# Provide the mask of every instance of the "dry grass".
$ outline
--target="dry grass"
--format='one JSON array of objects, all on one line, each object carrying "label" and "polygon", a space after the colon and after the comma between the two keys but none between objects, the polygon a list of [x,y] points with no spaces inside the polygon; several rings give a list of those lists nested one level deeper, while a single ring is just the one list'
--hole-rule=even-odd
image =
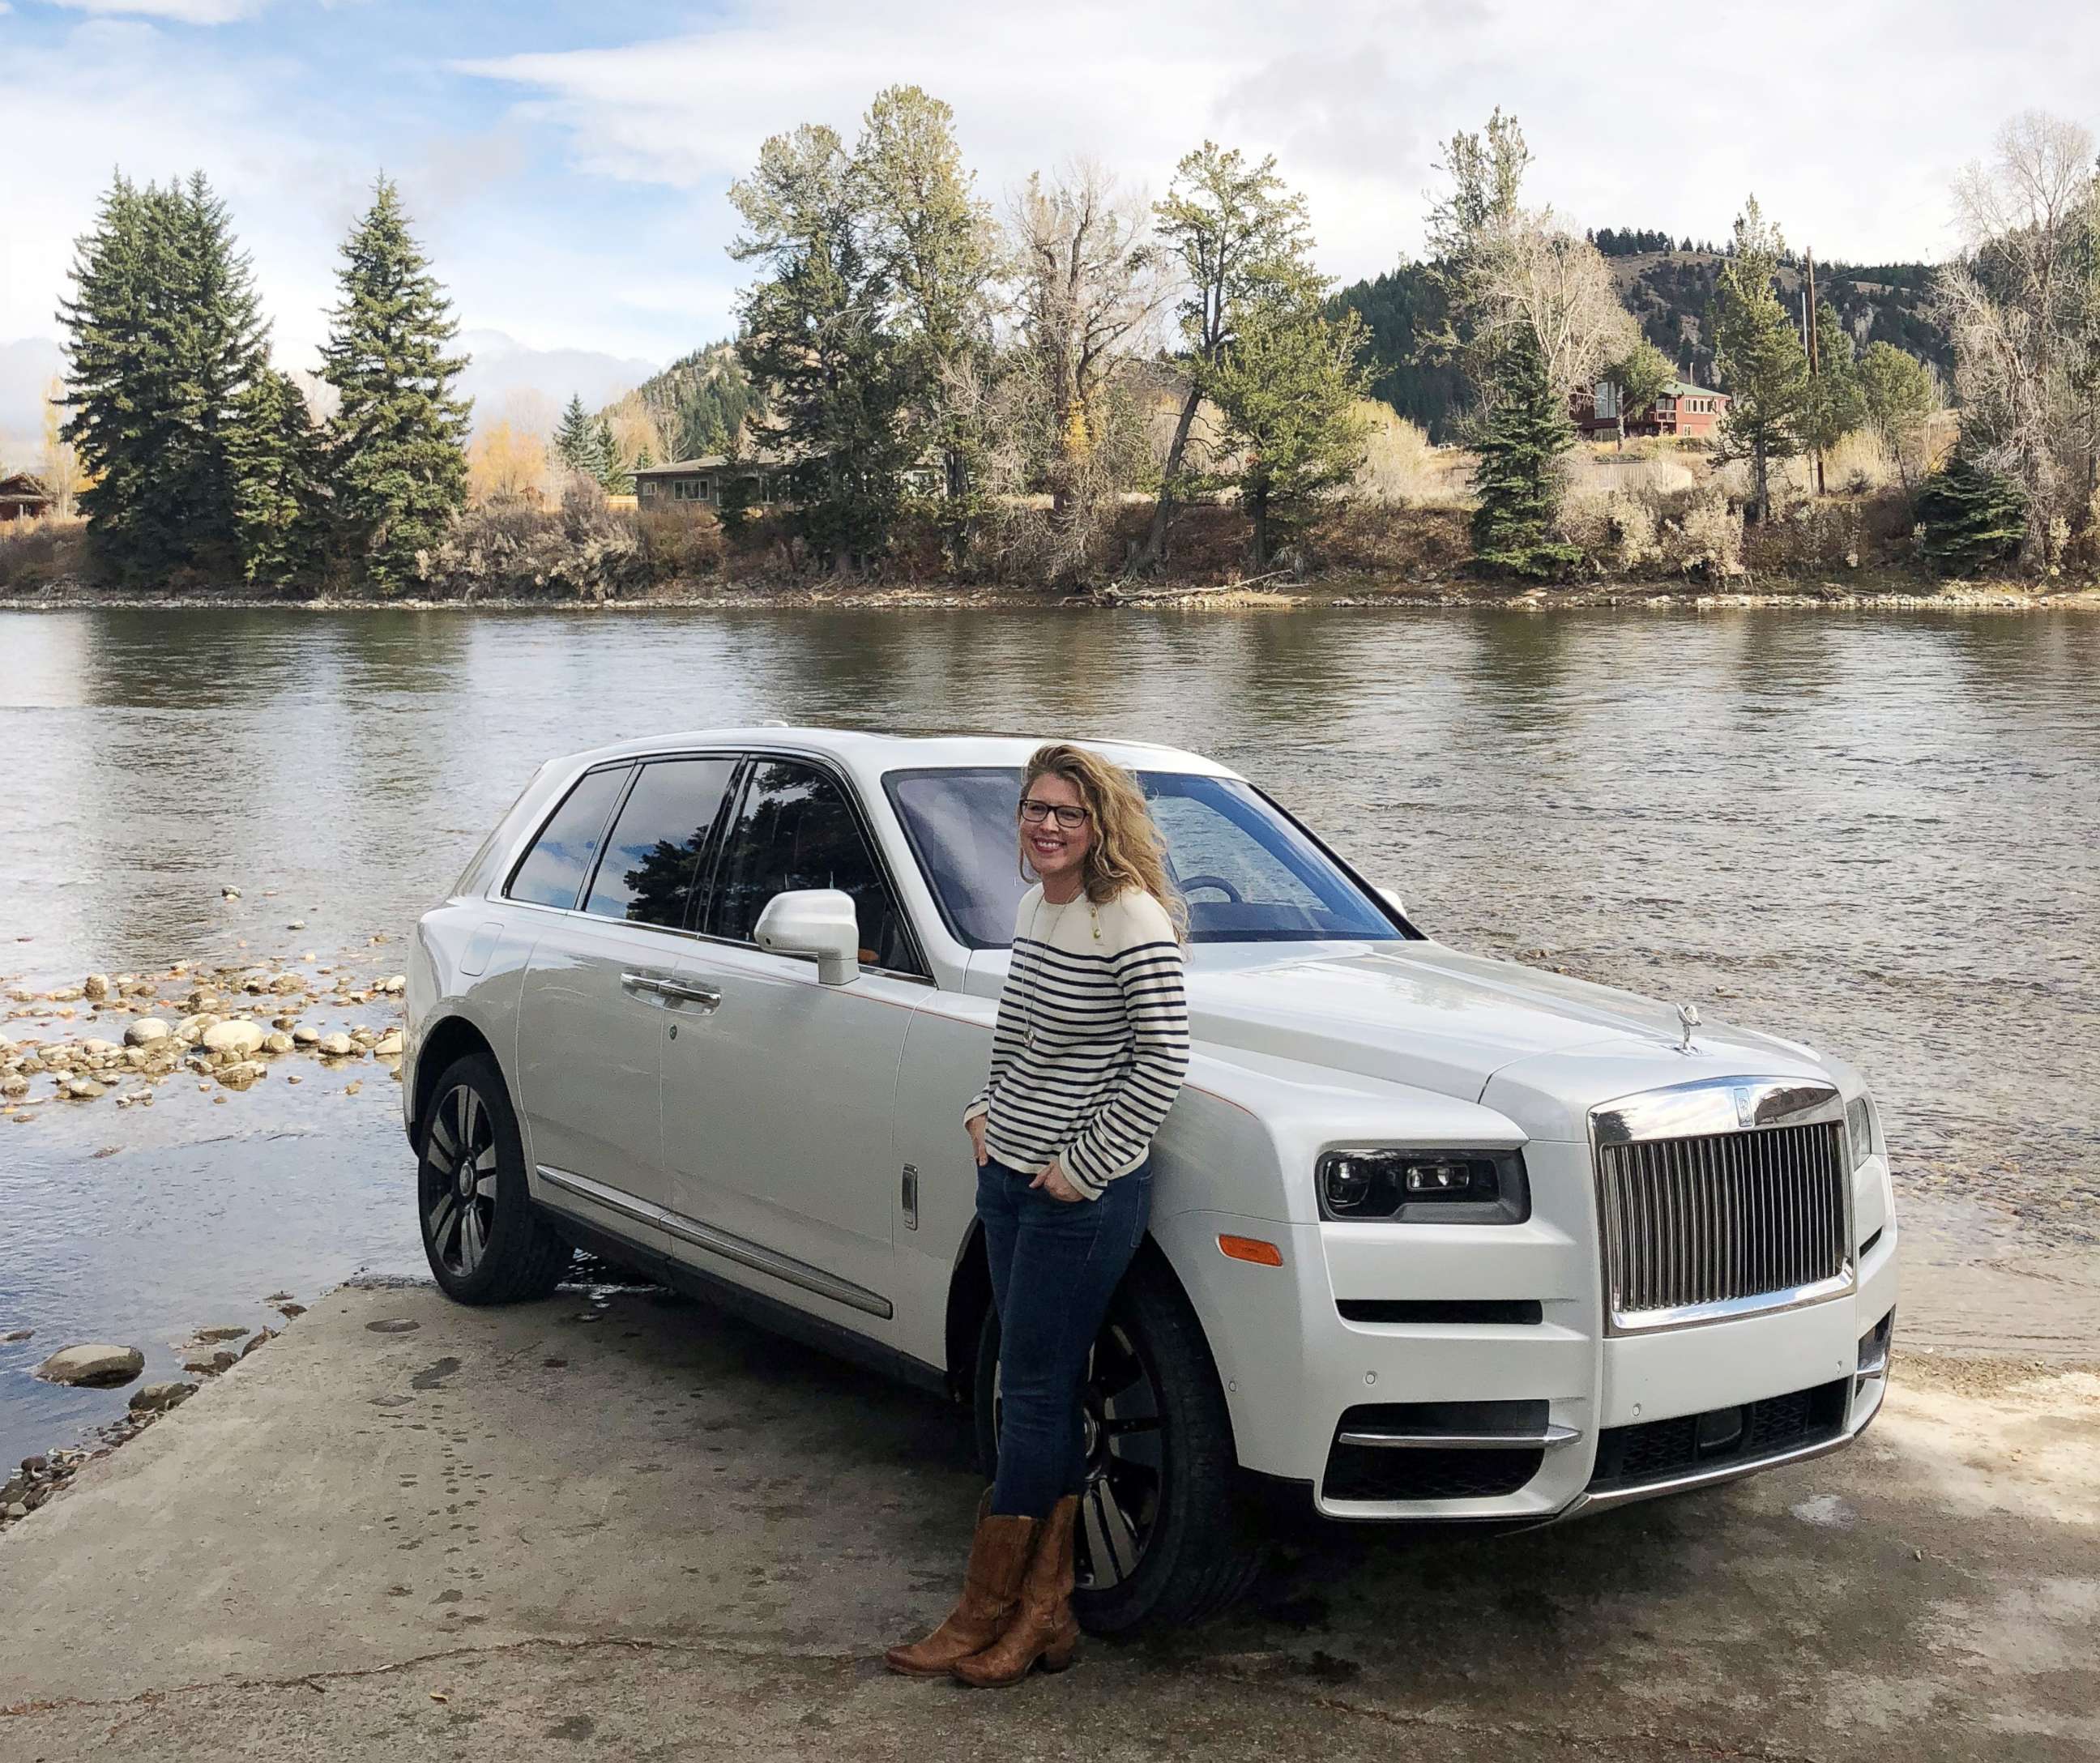
[{"label": "dry grass", "polygon": [[85,521],[83,518],[47,516],[0,524],[0,592],[33,592],[82,573],[85,566]]},{"label": "dry grass", "polygon": [[1473,503],[1470,483],[1474,458],[1462,448],[1433,447],[1423,427],[1404,418],[1382,403],[1367,401],[1360,407],[1370,426],[1365,460],[1351,487],[1353,498],[1374,503],[1416,508],[1469,508]]}]

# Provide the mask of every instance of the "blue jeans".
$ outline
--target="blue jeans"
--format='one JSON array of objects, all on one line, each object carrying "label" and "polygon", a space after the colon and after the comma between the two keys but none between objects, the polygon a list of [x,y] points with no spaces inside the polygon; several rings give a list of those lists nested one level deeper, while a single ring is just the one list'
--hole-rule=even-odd
[{"label": "blue jeans", "polygon": [[1062,1495],[1083,1492],[1088,1469],[1083,1440],[1082,1392],[1092,1346],[1114,1293],[1145,1233],[1149,1208],[1149,1162],[1110,1182],[1099,1200],[1062,1202],[1029,1185],[1032,1178],[990,1159],[979,1170],[977,1212],[983,1224],[994,1296],[1001,1325],[999,1447],[991,1512],[1044,1518]]}]

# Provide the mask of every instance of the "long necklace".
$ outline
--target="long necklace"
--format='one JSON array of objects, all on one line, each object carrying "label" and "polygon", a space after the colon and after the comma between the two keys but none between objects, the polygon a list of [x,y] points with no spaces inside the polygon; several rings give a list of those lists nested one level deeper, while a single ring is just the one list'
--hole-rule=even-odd
[{"label": "long necklace", "polygon": [[[1027,1015],[1025,1035],[1026,1044],[1031,1047],[1036,1044],[1038,1003],[1035,989],[1031,986],[1027,995]],[[1038,902],[1031,915],[1030,939],[1035,942],[1042,940],[1038,934],[1043,910],[1048,897],[1039,893]],[[1068,901],[1053,903],[1057,916],[1052,921],[1051,930],[1053,939],[1066,908],[1074,902]]]}]

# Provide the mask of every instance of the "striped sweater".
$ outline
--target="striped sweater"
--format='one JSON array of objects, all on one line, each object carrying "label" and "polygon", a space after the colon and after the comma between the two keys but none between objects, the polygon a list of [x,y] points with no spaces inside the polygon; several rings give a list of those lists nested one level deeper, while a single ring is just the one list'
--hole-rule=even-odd
[{"label": "striped sweater", "polygon": [[988,1153],[1010,1167],[1033,1175],[1056,1158],[1074,1188],[1088,1200],[1098,1198],[1109,1182],[1141,1164],[1181,1085],[1190,1054],[1181,951],[1163,908],[1148,894],[1134,888],[1099,906],[1082,897],[1064,906],[1045,902],[1039,884],[1026,893],[1018,905],[1010,967],[999,1003],[988,1081],[965,1111],[965,1121],[984,1113]]}]

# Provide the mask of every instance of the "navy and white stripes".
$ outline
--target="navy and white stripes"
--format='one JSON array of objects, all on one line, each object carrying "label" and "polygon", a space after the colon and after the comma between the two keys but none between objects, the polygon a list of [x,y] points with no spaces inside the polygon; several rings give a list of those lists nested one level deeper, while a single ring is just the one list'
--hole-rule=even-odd
[{"label": "navy and white stripes", "polygon": [[1109,1182],[1141,1164],[1179,1090],[1189,1062],[1189,1039],[1181,951],[1163,907],[1140,889],[1098,906],[1083,897],[1065,906],[1046,904],[1038,886],[1022,897],[1017,912],[1011,964],[999,1006],[988,1080],[964,1115],[986,1114],[986,1149],[1002,1164],[1033,1174],[1056,1158],[1074,1188],[1088,1199],[1097,1198]]}]

